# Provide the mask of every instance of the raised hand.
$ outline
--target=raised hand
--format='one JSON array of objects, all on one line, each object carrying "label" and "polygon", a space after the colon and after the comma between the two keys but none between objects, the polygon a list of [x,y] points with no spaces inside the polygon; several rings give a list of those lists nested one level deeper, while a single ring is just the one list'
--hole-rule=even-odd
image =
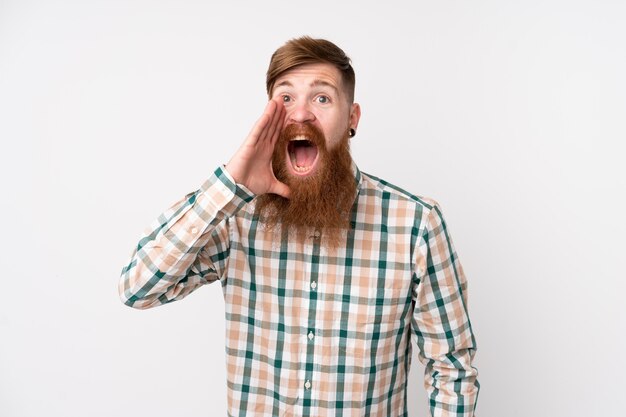
[{"label": "raised hand", "polygon": [[289,188],[284,183],[277,181],[272,168],[272,157],[275,145],[283,127],[286,112],[283,103],[274,99],[269,101],[262,116],[258,120],[241,146],[226,166],[226,170],[232,175],[236,182],[245,186],[251,191],[256,194],[274,193],[289,198]]}]

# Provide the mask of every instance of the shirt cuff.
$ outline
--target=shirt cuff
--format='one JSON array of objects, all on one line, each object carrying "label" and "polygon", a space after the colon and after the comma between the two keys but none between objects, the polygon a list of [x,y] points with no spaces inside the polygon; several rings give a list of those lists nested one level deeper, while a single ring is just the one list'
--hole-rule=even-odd
[{"label": "shirt cuff", "polygon": [[[232,217],[247,204],[257,196],[246,187],[236,183],[234,179],[227,171],[224,167],[218,167],[205,183],[201,186],[198,198],[210,203],[213,207],[228,217]],[[208,197],[206,199],[201,197]]]}]

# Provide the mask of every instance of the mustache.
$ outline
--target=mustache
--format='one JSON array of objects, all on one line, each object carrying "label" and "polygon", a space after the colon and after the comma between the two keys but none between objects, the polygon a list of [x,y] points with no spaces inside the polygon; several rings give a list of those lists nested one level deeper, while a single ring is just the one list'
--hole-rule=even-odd
[{"label": "mustache", "polygon": [[284,145],[297,137],[302,136],[320,148],[325,149],[326,143],[325,137],[322,131],[316,126],[308,122],[303,123],[293,123],[286,126],[285,127],[279,136],[278,143]]}]

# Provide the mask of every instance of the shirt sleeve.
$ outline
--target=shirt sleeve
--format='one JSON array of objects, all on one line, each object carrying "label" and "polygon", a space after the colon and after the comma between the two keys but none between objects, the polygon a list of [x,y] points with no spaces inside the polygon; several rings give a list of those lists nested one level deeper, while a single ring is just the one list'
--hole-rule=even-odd
[{"label": "shirt sleeve", "polygon": [[227,266],[230,244],[228,227],[229,219],[254,198],[253,194],[243,186],[237,184],[224,168],[219,167],[197,192],[187,195],[157,218],[145,232],[133,252],[129,264],[123,268],[118,288],[120,297],[123,303],[134,308],[144,309],[160,305],[183,298],[202,285],[213,282],[222,277]]},{"label": "shirt sleeve", "polygon": [[471,365],[476,349],[476,344],[469,318],[467,304],[467,282],[453,245],[439,206],[436,202],[426,216],[425,225],[417,254],[413,299],[415,304],[412,320],[412,326],[419,350],[419,359],[425,366],[425,385],[429,399],[430,410],[433,417],[473,417],[480,385],[477,379],[477,370]]}]

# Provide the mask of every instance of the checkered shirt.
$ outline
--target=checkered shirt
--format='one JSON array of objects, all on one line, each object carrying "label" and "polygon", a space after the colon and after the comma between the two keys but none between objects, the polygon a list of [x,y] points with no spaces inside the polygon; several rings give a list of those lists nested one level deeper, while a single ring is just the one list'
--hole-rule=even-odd
[{"label": "checkered shirt", "polygon": [[334,250],[325,247],[317,230],[304,243],[265,231],[254,211],[254,194],[234,181],[224,168],[218,168],[197,192],[191,193],[160,216],[141,239],[122,275],[119,287],[120,296],[126,305],[143,309],[181,299],[204,284],[220,280],[225,300],[228,412],[229,416],[407,416],[407,386],[413,338],[419,350],[419,357],[426,367],[425,384],[432,416],[473,417],[479,388],[476,369],[470,365],[476,348],[467,309],[467,283],[437,202],[410,194],[378,178],[360,172],[355,166],[358,193],[351,214],[351,221],[345,244]]}]

